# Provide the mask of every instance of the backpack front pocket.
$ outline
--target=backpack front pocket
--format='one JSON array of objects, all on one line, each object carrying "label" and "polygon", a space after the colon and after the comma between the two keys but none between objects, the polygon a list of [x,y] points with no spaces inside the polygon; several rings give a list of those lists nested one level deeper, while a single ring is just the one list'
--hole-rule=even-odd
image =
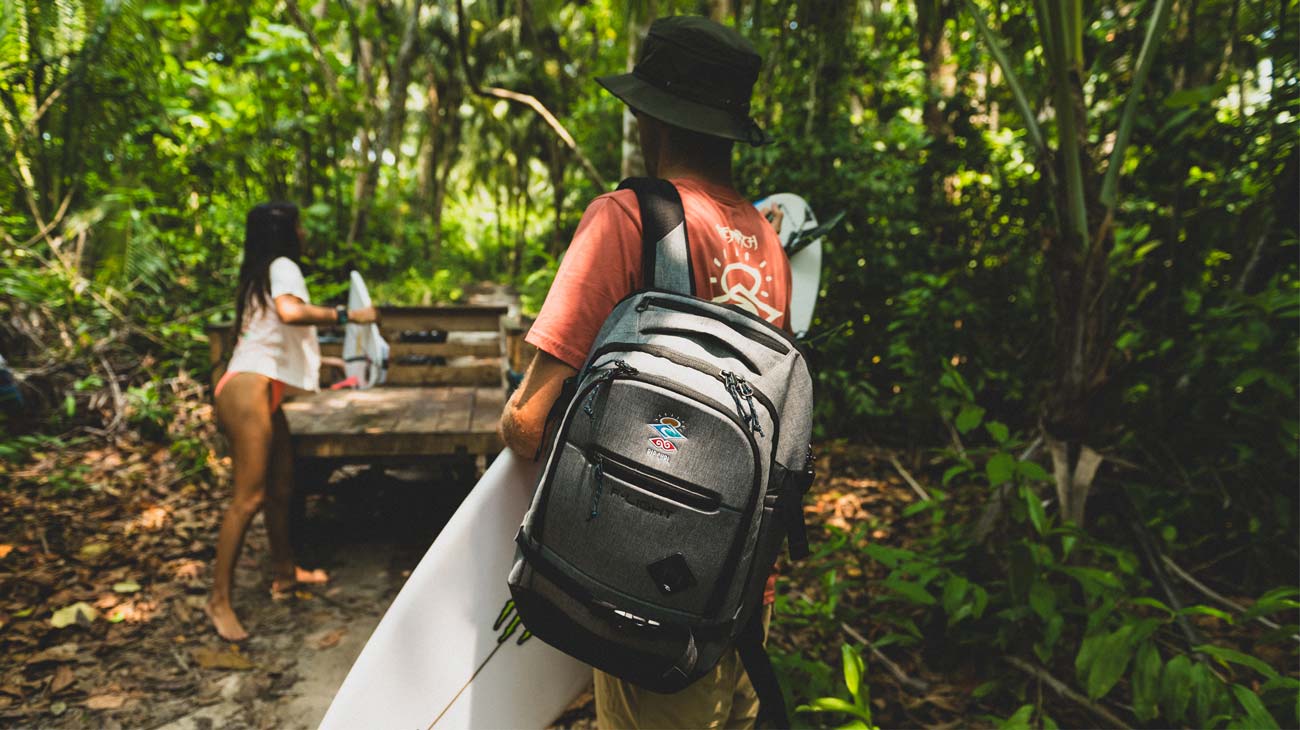
[{"label": "backpack front pocket", "polygon": [[[614,604],[656,615],[706,617],[717,608],[736,568],[751,529],[762,473],[752,435],[727,407],[698,392],[681,398],[682,387],[642,374],[607,379],[579,397],[566,422],[564,435],[543,488],[549,491],[531,534],[566,571]],[[595,391],[590,408],[580,404]]]}]

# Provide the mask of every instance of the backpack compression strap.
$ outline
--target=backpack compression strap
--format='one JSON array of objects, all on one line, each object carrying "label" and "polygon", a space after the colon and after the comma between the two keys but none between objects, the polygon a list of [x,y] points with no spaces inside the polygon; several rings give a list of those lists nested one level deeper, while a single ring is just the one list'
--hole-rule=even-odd
[{"label": "backpack compression strap", "polygon": [[745,670],[749,677],[759,701],[758,727],[790,728],[791,724],[779,681],[763,643],[764,637],[761,611],[755,611],[738,637],[735,646]]},{"label": "backpack compression strap", "polygon": [[643,289],[658,288],[689,295],[695,294],[683,208],[679,192],[669,181],[655,178],[634,177],[623,180],[618,189],[631,189],[636,193],[641,217],[643,246],[642,259]]}]

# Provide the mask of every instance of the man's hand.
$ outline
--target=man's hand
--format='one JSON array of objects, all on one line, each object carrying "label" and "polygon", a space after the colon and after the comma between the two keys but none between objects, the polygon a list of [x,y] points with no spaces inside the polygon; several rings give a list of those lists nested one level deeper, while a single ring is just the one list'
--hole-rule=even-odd
[{"label": "man's hand", "polygon": [[505,444],[517,454],[525,458],[533,458],[544,438],[547,417],[553,405],[560,395],[565,380],[576,374],[575,369],[557,358],[539,350],[528,368],[523,380],[505,407],[498,428],[498,433]]}]

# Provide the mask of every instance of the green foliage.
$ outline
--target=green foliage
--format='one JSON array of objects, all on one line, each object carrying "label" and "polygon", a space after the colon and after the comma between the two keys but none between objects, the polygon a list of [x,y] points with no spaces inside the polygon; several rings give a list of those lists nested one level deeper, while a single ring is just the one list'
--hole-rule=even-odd
[{"label": "green foliage", "polygon": [[[870,541],[871,522],[829,536],[809,562],[818,595],[779,595],[777,613],[790,628],[827,641],[826,656],[776,653],[776,664],[813,712],[872,725],[860,658],[845,651],[833,669],[841,622],[874,626],[877,647],[926,651],[942,662],[1006,654],[1044,665],[1088,697],[1125,706],[1145,725],[1296,726],[1296,679],[1238,645],[1186,646],[1180,618],[1238,629],[1262,615],[1283,626],[1250,639],[1272,650],[1295,631],[1297,501],[1300,281],[1295,214],[1300,107],[1294,3],[995,3],[991,2],[734,3],[731,21],[766,57],[752,112],[776,142],[736,151],[735,182],[751,198],[786,189],[803,195],[822,216],[845,215],[826,241],[822,293],[808,348],[818,384],[816,434],[924,450],[935,457],[929,494],[897,518],[920,538],[903,549]],[[0,442],[0,460],[28,464],[104,424],[111,353],[134,365],[120,392],[128,425],[204,470],[207,448],[173,426],[169,381],[208,370],[204,324],[230,316],[247,209],[269,198],[298,202],[307,234],[304,261],[316,302],[340,302],[348,270],[361,270],[379,302],[423,304],[458,301],[481,280],[513,283],[528,313],[538,311],[587,202],[604,191],[542,119],[523,106],[474,94],[470,81],[534,95],[558,116],[603,178],[620,176],[622,107],[591,80],[626,68],[629,16],[642,3],[467,3],[461,19],[451,4],[421,3],[418,53],[402,56],[407,3],[315,3],[237,3],[6,1],[0,13],[0,351],[26,378],[40,421]],[[1108,310],[1103,365],[1087,407],[1105,457],[1088,534],[1062,523],[1050,469],[1035,449],[1064,331],[1049,264],[1061,230],[1097,224],[1114,212],[1102,262],[1108,284],[1088,306]],[[1259,595],[1245,614],[1205,605],[1170,609],[1115,508],[1117,494],[1129,501],[1161,551],[1232,582],[1231,596]],[[991,725],[1055,727],[1019,678],[998,664],[976,692]],[[1062,115],[1062,70],[1086,80],[1086,115]],[[43,484],[57,492],[85,488],[75,470],[53,469]],[[406,103],[389,134],[390,86],[407,73]],[[700,10],[700,2],[660,1],[660,14]],[[1069,177],[1066,194],[1043,181]],[[861,609],[868,572],[873,606]]]},{"label": "green foliage", "polygon": [[804,713],[833,713],[850,717],[850,722],[839,727],[857,730],[876,730],[877,726],[872,722],[869,687],[863,682],[866,668],[859,652],[853,647],[844,643],[841,647],[841,656],[844,686],[848,691],[851,701],[847,701],[839,697],[831,696],[819,697],[797,707],[795,712]]}]

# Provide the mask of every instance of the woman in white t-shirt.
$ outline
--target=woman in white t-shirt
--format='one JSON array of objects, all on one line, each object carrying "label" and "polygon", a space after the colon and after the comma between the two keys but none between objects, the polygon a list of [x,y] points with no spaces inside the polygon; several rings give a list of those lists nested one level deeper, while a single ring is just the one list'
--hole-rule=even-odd
[{"label": "woman in white t-shirt", "polygon": [[297,208],[289,203],[269,203],[256,206],[247,216],[244,252],[237,291],[236,324],[240,333],[226,372],[215,387],[217,423],[231,444],[234,478],[234,496],[222,519],[218,537],[213,587],[206,609],[218,633],[225,639],[238,642],[248,636],[230,604],[234,571],[250,519],[263,508],[270,542],[273,596],[290,591],[295,584],[326,582],[324,571],[307,571],[296,565],[289,542],[289,513],[292,490],[292,465],[287,422],[280,406],[287,391],[318,391],[321,359],[315,326],[347,322],[370,323],[377,319],[373,307],[356,310],[313,306],[297,262],[303,236]]}]

